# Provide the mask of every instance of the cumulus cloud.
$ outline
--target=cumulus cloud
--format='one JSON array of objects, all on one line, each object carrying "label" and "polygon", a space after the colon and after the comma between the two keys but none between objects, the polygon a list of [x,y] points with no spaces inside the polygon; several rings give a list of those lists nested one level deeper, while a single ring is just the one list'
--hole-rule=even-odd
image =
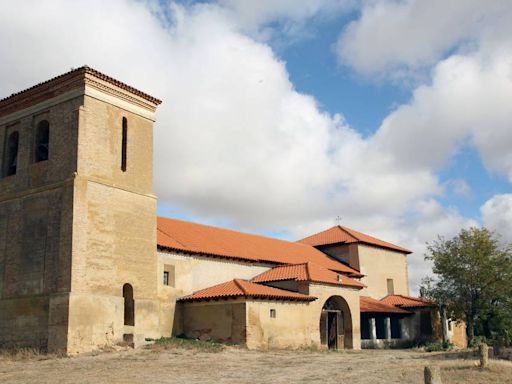
[{"label": "cumulus cloud", "polygon": [[512,243],[512,194],[500,194],[494,196],[483,204],[481,208],[481,212],[484,225],[490,229],[495,231],[500,234],[505,242]]},{"label": "cumulus cloud", "polygon": [[452,56],[438,64],[433,73],[432,84],[421,86],[414,90],[412,99],[406,104],[400,106],[387,117],[372,140],[377,146],[391,150],[396,154],[395,159],[402,166],[416,168],[441,169],[456,152],[458,148],[468,143],[476,148],[489,169],[504,174],[512,181],[512,154],[509,149],[512,144],[512,137],[510,133],[512,118],[512,110],[509,105],[509,101],[512,96],[512,50],[509,55],[500,55],[493,57],[484,63],[475,56]]},{"label": "cumulus cloud", "polygon": [[447,2],[442,0],[431,0],[427,1],[415,0],[399,1],[395,0],[367,1],[361,11],[360,19],[350,22],[339,38],[337,52],[340,60],[366,75],[372,75],[393,72],[408,73],[412,70],[435,64],[451,52],[463,53],[472,50],[483,42],[493,45],[498,38],[510,32],[510,19],[512,10],[507,0],[488,1],[483,7],[480,0],[471,0]]},{"label": "cumulus cloud", "polygon": [[423,273],[422,254],[424,243],[439,234],[451,235],[470,222],[455,211],[443,208],[434,199],[444,190],[436,174],[462,141],[469,141],[478,147],[488,167],[496,172],[511,173],[506,151],[510,138],[505,136],[511,113],[503,108],[510,97],[510,78],[506,77],[509,57],[506,52],[485,62],[474,56],[455,56],[440,63],[434,71],[432,83],[418,88],[409,103],[399,107],[387,118],[374,136],[365,139],[345,121],[342,114],[329,114],[321,109],[314,97],[298,92],[289,78],[286,65],[259,34],[268,24],[278,20],[299,25],[326,10],[341,9],[337,1],[305,2],[306,7],[294,7],[295,2],[240,2],[202,3],[185,6],[122,0],[54,1],[4,3],[0,17],[0,80],[3,96],[85,63],[163,99],[155,130],[155,188],[162,204],[168,204],[202,220],[223,219],[238,227],[253,230],[284,231],[290,238],[298,238],[333,225],[337,216],[342,216],[342,223],[412,248],[416,253],[411,258],[411,283],[416,284]]},{"label": "cumulus cloud", "polygon": [[[243,30],[262,40],[269,40],[277,35],[275,34],[284,35],[289,39],[294,39],[307,33],[307,26],[314,18],[331,18],[338,14],[352,10],[355,8],[358,2],[357,0],[282,0],[278,1],[272,0],[244,1],[234,0],[220,0],[219,2],[225,9],[234,13],[234,17]],[[279,31],[276,31],[275,23],[279,24]]]}]

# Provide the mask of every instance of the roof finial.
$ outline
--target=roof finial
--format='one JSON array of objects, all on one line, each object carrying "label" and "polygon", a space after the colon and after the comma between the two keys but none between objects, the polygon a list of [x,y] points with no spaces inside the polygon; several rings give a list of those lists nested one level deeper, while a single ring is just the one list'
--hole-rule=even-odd
[{"label": "roof finial", "polygon": [[340,225],[341,221],[342,221],[342,217],[339,215],[338,215],[335,220],[336,224],[339,225]]}]

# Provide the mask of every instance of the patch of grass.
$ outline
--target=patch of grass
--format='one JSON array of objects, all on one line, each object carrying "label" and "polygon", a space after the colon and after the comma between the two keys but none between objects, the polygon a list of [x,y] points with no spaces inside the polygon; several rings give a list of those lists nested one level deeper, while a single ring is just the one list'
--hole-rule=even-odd
[{"label": "patch of grass", "polygon": [[67,357],[65,354],[49,354],[42,350],[35,348],[31,348],[11,347],[13,348],[0,349],[0,360],[9,361],[16,361],[39,360],[45,360],[55,358]]},{"label": "patch of grass", "polygon": [[155,339],[153,345],[149,346],[149,348],[158,350],[161,349],[182,349],[194,351],[198,352],[202,352],[217,353],[222,351],[226,348],[225,344],[209,341],[203,341],[195,339],[191,339],[176,337],[163,337],[159,339]]}]

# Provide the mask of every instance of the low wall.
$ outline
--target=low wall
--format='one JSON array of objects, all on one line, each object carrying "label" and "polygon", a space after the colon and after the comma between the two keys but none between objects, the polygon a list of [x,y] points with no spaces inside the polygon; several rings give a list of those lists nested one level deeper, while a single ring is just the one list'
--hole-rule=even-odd
[{"label": "low wall", "polygon": [[411,346],[411,341],[404,339],[393,339],[389,340],[385,339],[377,339],[373,340],[369,339],[361,339],[361,345],[362,349],[378,349],[401,348],[407,348]]},{"label": "low wall", "polygon": [[241,343],[245,343],[246,339],[246,303],[240,300],[227,300],[219,302],[218,301],[185,303],[181,304],[183,319],[183,332],[186,337],[203,340],[210,340],[222,342]]},{"label": "low wall", "polygon": [[[247,347],[251,349],[282,348],[301,348],[313,346],[320,347],[318,326],[319,320],[319,313],[314,322],[311,321],[311,316],[312,306],[307,302],[270,301],[258,300],[253,301],[247,301]],[[274,318],[271,314],[272,311]]]}]

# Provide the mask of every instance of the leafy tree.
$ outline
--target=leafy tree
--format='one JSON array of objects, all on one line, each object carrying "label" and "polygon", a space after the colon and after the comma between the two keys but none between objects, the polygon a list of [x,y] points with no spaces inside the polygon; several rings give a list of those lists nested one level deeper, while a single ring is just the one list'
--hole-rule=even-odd
[{"label": "leafy tree", "polygon": [[424,259],[433,262],[433,270],[434,276],[424,280],[421,289],[422,294],[437,301],[453,319],[466,321],[468,340],[471,346],[475,335],[494,337],[500,336],[510,339],[510,333],[512,329],[512,245],[501,244],[496,234],[484,228],[462,229],[459,234],[449,241],[441,237],[432,243],[427,243],[427,252]]}]

